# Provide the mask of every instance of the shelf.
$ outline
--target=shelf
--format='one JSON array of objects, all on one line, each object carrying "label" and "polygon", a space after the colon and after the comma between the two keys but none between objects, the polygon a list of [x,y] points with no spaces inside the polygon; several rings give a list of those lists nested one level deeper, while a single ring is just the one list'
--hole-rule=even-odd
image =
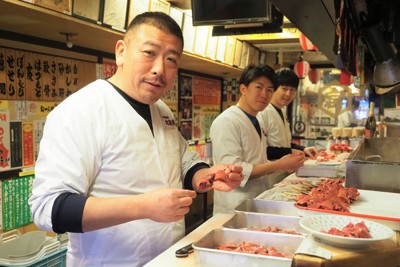
[{"label": "shelf", "polygon": [[[75,45],[108,53],[114,54],[115,45],[117,41],[123,37],[123,33],[101,25],[74,17],[68,14],[64,14],[22,1],[12,0],[2,0],[0,3],[0,29],[5,31],[12,32],[58,42],[65,42],[65,35],[60,34],[60,32],[68,32],[77,33],[73,37],[73,41]],[[216,76],[229,77],[239,77],[242,71],[241,69],[185,52],[181,61],[180,68]],[[7,35],[3,37],[7,40]]]}]

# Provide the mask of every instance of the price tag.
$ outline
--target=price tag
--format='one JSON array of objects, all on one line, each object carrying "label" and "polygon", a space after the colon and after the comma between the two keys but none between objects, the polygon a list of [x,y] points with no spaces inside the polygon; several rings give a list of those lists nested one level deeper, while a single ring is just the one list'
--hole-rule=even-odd
[{"label": "price tag", "polygon": [[302,242],[299,247],[296,251],[295,254],[302,254],[314,256],[328,260],[330,260],[332,256],[332,252],[329,251],[318,246],[319,245],[308,238],[307,238],[302,241]]}]

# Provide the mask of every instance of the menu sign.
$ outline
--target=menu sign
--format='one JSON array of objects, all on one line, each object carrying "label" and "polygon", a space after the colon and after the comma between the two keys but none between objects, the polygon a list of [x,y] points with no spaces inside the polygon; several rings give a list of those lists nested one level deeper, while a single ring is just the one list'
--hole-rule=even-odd
[{"label": "menu sign", "polygon": [[18,100],[49,101],[61,101],[76,91],[87,83],[94,80],[92,73],[95,74],[95,63],[90,63],[61,57],[39,54],[18,50],[9,49],[0,47],[0,100]]}]

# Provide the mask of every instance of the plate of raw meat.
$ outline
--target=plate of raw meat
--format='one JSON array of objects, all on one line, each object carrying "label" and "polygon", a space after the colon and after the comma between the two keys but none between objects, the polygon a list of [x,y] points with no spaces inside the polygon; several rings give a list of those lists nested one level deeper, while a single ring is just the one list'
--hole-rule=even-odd
[{"label": "plate of raw meat", "polygon": [[302,218],[299,222],[300,226],[320,240],[330,245],[345,247],[359,247],[366,246],[378,241],[382,241],[390,238],[394,235],[394,231],[388,227],[382,224],[361,218],[351,217],[353,216],[333,215],[313,215]]}]

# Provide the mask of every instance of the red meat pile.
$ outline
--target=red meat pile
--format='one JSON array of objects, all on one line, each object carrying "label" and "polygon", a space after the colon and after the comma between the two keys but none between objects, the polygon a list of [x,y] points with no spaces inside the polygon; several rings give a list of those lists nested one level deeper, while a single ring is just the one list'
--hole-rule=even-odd
[{"label": "red meat pile", "polygon": [[345,226],[342,230],[340,230],[336,228],[331,228],[331,229],[327,231],[322,229],[321,232],[339,236],[347,237],[360,238],[372,238],[367,227],[364,222],[361,222],[354,224],[350,222],[350,223]]},{"label": "red meat pile", "polygon": [[326,179],[322,184],[317,187],[313,188],[308,194],[300,194],[296,197],[296,201],[297,205],[311,208],[320,209],[332,210],[339,211],[349,211],[350,204],[357,200],[359,196],[359,191],[355,188],[347,188],[343,186],[344,179]]},{"label": "red meat pile", "polygon": [[331,160],[335,160],[336,159],[336,155],[334,153],[330,153],[325,150],[323,150],[319,152],[316,158],[316,161],[319,162],[327,162]]},{"label": "red meat pile", "polygon": [[285,257],[285,255],[279,252],[273,247],[272,246],[267,248],[262,245],[257,244],[249,242],[241,242],[238,244],[233,243],[218,245],[217,249],[221,250],[237,252],[255,254],[270,256],[281,257]]},{"label": "red meat pile", "polygon": [[278,228],[280,227],[272,226],[268,226],[266,227],[261,228],[257,228],[253,227],[247,229],[249,230],[256,231],[268,232],[277,233],[292,234],[296,235],[300,235],[302,234],[298,232],[293,230],[285,230]]}]

